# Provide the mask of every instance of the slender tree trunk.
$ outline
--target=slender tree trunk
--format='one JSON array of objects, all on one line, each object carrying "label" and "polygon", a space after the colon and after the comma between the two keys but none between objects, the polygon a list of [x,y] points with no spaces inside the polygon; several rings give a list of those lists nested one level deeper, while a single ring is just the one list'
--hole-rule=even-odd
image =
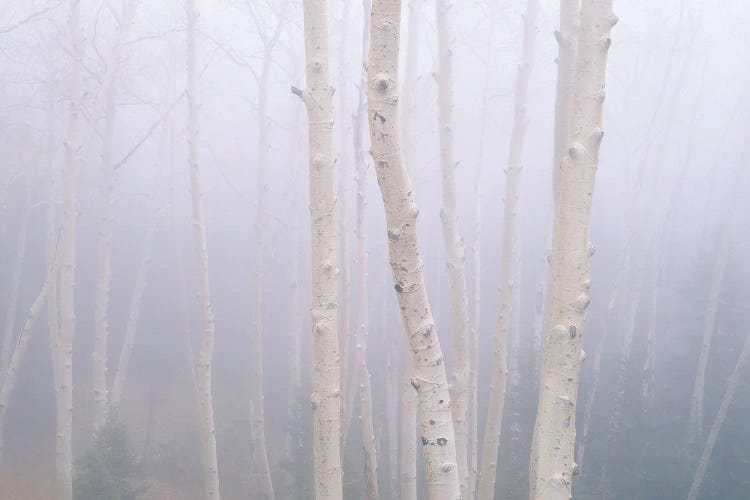
[{"label": "slender tree trunk", "polygon": [[558,201],[556,205],[553,230],[552,273],[549,306],[545,314],[544,352],[540,380],[540,393],[530,461],[530,499],[541,500],[569,499],[571,495],[572,477],[578,470],[574,460],[575,428],[575,412],[582,357],[581,342],[589,301],[591,247],[589,241],[589,220],[600,145],[603,135],[601,127],[607,55],[610,44],[609,32],[617,20],[612,11],[612,0],[583,0],[581,12],[581,27],[578,43],[575,77],[571,93],[571,108],[568,145],[561,164]]},{"label": "slender tree trunk", "polygon": [[[517,308],[515,292],[518,287],[518,277],[520,273],[519,234],[518,216],[523,149],[527,122],[526,111],[529,81],[532,69],[536,38],[536,20],[538,8],[538,0],[527,0],[526,11],[523,17],[523,36],[522,61],[519,67],[515,84],[515,98],[513,122],[506,175],[505,206],[503,216],[502,246],[498,308],[493,343],[492,371],[490,383],[489,400],[482,449],[482,457],[477,498],[491,500],[494,496],[495,484],[497,473],[497,460],[505,401],[507,372],[506,355],[508,333],[513,316],[518,314],[518,310],[514,311],[514,302]],[[521,337],[517,335],[516,346],[516,358],[520,351],[517,344]]]},{"label": "slender tree trunk", "polygon": [[117,82],[123,45],[126,41],[136,10],[139,0],[130,0],[125,5],[116,32],[106,72],[103,79],[103,104],[104,123],[101,164],[102,184],[99,208],[99,225],[97,237],[97,276],[95,300],[94,345],[92,355],[92,380],[94,396],[94,430],[104,423],[108,406],[107,379],[107,366],[109,331],[108,314],[111,274],[111,263],[114,217],[114,165],[112,153],[117,110]]},{"label": "slender tree trunk", "polygon": [[[413,169],[416,164],[416,104],[420,42],[420,30],[421,12],[424,0],[410,0],[408,6],[408,34],[404,84],[402,97],[404,105],[402,109],[403,130],[402,135],[404,143],[403,153],[406,167]],[[404,378],[401,394],[400,436],[401,450],[399,459],[400,473],[400,500],[417,500],[417,394],[411,383],[413,371],[413,362],[409,356],[404,363]],[[369,16],[370,8],[368,7],[364,16]]]},{"label": "slender tree trunk", "polygon": [[192,222],[197,280],[197,295],[200,312],[202,330],[197,372],[198,399],[201,423],[202,459],[206,499],[215,500],[220,499],[220,491],[212,394],[212,368],[215,332],[213,315],[210,298],[207,245],[202,193],[200,182],[200,165],[198,155],[199,149],[198,106],[196,76],[196,37],[198,14],[196,9],[195,0],[186,0],[185,7],[187,19],[187,86],[188,108],[188,158],[190,169],[192,208]]},{"label": "slender tree trunk", "polygon": [[341,434],[341,378],[337,324],[337,264],[335,214],[334,162],[332,129],[333,121],[332,87],[330,81],[326,0],[303,0],[307,90],[292,89],[306,104],[308,117],[309,143],[311,236],[312,246],[312,290],[311,309],[313,337],[313,392],[311,400],[314,414],[314,481],[317,500],[342,499]]},{"label": "slender tree trunk", "polygon": [[[257,157],[257,203],[254,228],[255,238],[255,258],[253,282],[254,299],[253,317],[250,335],[251,353],[250,372],[251,388],[250,407],[255,471],[258,477],[260,491],[257,492],[258,497],[265,500],[274,499],[274,492],[266,445],[265,430],[265,414],[263,360],[263,304],[264,282],[264,252],[265,222],[263,218],[265,207],[266,190],[265,179],[269,145],[268,138],[268,125],[269,119],[267,107],[268,103],[267,89],[273,46],[267,44],[259,77]],[[273,44],[278,36],[278,29]]]},{"label": "slender tree trunk", "polygon": [[142,305],[144,292],[147,285],[153,245],[153,240],[158,220],[154,217],[145,235],[141,257],[138,267],[134,289],[131,299],[130,310],[126,326],[124,338],[112,387],[109,404],[109,408],[119,408],[121,402],[128,371],[129,364],[135,341],[135,335]]},{"label": "slender tree trunk", "polygon": [[60,331],[57,344],[57,355],[56,364],[60,376],[59,383],[56,387],[57,425],[56,463],[57,475],[57,495],[60,500],[72,500],[72,428],[73,406],[73,344],[76,324],[75,319],[75,295],[76,245],[78,206],[77,192],[82,158],[81,144],[79,136],[79,121],[82,107],[83,91],[82,73],[83,69],[83,42],[80,21],[80,0],[69,0],[68,20],[71,40],[72,67],[70,77],[70,107],[65,145],[65,156],[63,178],[63,206],[61,262],[60,279]]},{"label": "slender tree trunk", "polygon": [[451,326],[453,338],[453,371],[451,379],[451,393],[457,460],[457,471],[460,483],[462,497],[467,498],[469,480],[467,450],[467,417],[469,393],[468,308],[466,291],[465,252],[458,222],[456,192],[454,149],[454,122],[453,117],[454,95],[452,67],[452,43],[448,23],[451,7],[448,0],[435,0],[439,57],[438,90],[438,117],[442,186],[442,202],[441,217],[447,256],[447,264],[451,294]]},{"label": "slender tree trunk", "polygon": [[686,500],[696,500],[698,496],[708,465],[720,431],[731,404],[743,371],[745,365],[750,354],[750,331],[746,336],[743,347],[733,371],[729,379],[728,384],[723,396],[722,401],[716,416],[712,424],[702,453]]},{"label": "slender tree trunk", "polygon": [[731,206],[722,226],[712,272],[711,281],[703,325],[703,334],[691,401],[690,415],[688,431],[688,443],[695,443],[702,436],[703,428],[703,412],[705,377],[713,334],[715,329],[718,306],[729,253],[731,232],[735,216],[737,204],[737,190],[735,190]]},{"label": "slender tree trunk", "polygon": [[[399,365],[399,352],[398,343],[388,335],[390,328],[388,322],[388,307],[382,310],[383,324],[382,334],[391,344],[387,356],[385,397],[386,409],[386,417],[388,440],[388,454],[389,474],[388,478],[389,490],[389,498],[398,499],[400,491],[399,482],[399,467],[398,463],[399,449],[399,394],[400,390]],[[383,292],[390,293],[386,285]],[[383,304],[387,307],[387,300]]]},{"label": "slender tree trunk", "polygon": [[[347,210],[347,183],[349,179],[347,167],[351,159],[346,123],[350,123],[348,113],[348,87],[346,79],[348,39],[351,5],[351,1],[345,1],[343,5],[343,10],[341,24],[341,44],[339,52],[339,84],[337,90],[339,98],[339,113],[340,153],[337,202],[337,229],[339,257],[339,282],[340,296],[338,312],[338,325],[340,348],[342,394],[354,396],[354,391],[348,391],[349,377],[348,379],[350,328],[350,298],[352,294],[352,288],[349,267],[348,215]],[[346,433],[353,413],[346,407],[353,404],[353,399],[343,398],[341,406],[342,430],[342,451],[346,440]]]},{"label": "slender tree trunk", "polygon": [[398,94],[397,84],[401,5],[400,1],[377,0],[373,3],[369,58],[367,67],[368,97],[368,114],[370,127],[371,151],[385,208],[390,261],[394,284],[409,345],[412,354],[413,372],[411,383],[417,391],[423,452],[426,467],[428,492],[432,500],[455,500],[461,497],[456,465],[456,447],[449,392],[443,356],[425,289],[416,225],[418,211],[414,200],[411,180],[401,157]]}]

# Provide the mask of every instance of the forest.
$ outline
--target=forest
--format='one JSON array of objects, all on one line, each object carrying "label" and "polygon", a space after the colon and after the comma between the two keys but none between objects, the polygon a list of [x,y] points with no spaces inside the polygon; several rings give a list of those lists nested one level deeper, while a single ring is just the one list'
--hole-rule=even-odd
[{"label": "forest", "polygon": [[750,498],[750,131],[750,4],[742,0],[143,0],[0,0],[0,500],[215,500],[223,499],[410,500],[745,500]]}]

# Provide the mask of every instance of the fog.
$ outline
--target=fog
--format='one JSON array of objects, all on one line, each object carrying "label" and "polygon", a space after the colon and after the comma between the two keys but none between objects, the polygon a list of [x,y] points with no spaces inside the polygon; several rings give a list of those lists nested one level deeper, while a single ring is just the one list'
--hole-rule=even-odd
[{"label": "fog", "polygon": [[[573,206],[573,196],[554,203],[556,108],[561,3],[550,0],[326,1],[302,0],[0,0],[0,314],[3,340],[0,367],[0,498],[78,500],[220,498],[279,498],[413,499],[442,498],[434,492],[457,477],[464,500],[474,500],[481,469],[490,467],[496,499],[569,498],[529,490],[532,440],[545,375],[564,373],[552,364],[555,332],[550,294],[567,254],[557,253],[556,217]],[[571,348],[586,353],[570,397],[577,466],[568,459],[562,482],[575,499],[743,499],[750,489],[750,368],[745,366],[750,336],[750,232],[749,5],[743,0],[613,0],[617,17],[608,54],[601,140],[589,223],[590,285],[581,317],[570,324]],[[378,89],[365,45],[370,6],[401,5],[398,75],[393,75],[401,154],[412,184],[393,188],[418,206],[417,234],[426,292],[451,393],[440,424],[470,431],[462,466],[460,436],[438,482],[429,481],[431,443],[414,415],[420,376],[413,326],[397,274],[401,256],[392,220],[404,211],[382,200],[399,171],[371,160],[371,136],[386,120],[370,97]],[[328,41],[328,62],[320,63],[332,86],[332,184],[314,115],[326,109],[308,76],[319,70],[315,44],[304,40],[310,11],[325,15],[328,30],[307,27]],[[503,268],[507,180],[520,171],[513,266]],[[496,464],[482,464],[483,441],[492,392],[504,396]],[[315,308],[325,276],[336,280],[330,313]],[[508,364],[496,365],[493,340],[510,309],[509,329],[500,344]],[[452,84],[452,125],[440,112],[440,85]],[[445,203],[446,164],[455,176],[455,214]],[[324,496],[316,473],[339,478],[342,488]],[[522,170],[509,162],[513,134],[519,134]],[[215,440],[218,484],[210,487],[211,441]],[[476,382],[476,401],[459,369],[468,352],[467,374]],[[446,5],[447,36],[441,40],[437,10]],[[563,180],[586,197],[584,182],[561,173]],[[313,381],[334,376],[341,384],[321,390]],[[403,458],[411,445],[416,451],[416,475]],[[564,147],[564,166],[575,160],[575,143]],[[325,446],[341,447],[335,458],[318,456]],[[441,130],[452,144],[452,162],[441,144]],[[457,220],[452,249],[446,221]],[[468,412],[456,420],[455,404],[468,404]],[[320,212],[336,199],[334,219]],[[491,384],[494,365],[503,385]],[[333,237],[327,260],[317,260]],[[608,0],[582,0],[587,8]]]}]

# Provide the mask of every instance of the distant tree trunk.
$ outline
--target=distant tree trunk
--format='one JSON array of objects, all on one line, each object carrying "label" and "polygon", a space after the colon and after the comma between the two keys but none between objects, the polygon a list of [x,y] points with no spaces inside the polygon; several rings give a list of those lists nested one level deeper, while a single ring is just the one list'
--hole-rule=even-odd
[{"label": "distant tree trunk", "polygon": [[188,159],[190,170],[192,209],[192,223],[198,287],[197,294],[200,312],[202,330],[197,373],[198,396],[201,424],[202,461],[203,467],[206,499],[215,500],[220,499],[220,491],[212,394],[212,369],[215,331],[210,296],[206,234],[200,177],[198,123],[198,107],[196,76],[196,36],[198,16],[194,0],[186,0],[185,7],[187,19],[187,87],[188,109]]},{"label": "distant tree trunk", "polygon": [[337,324],[337,254],[336,249],[334,160],[332,131],[333,121],[332,87],[330,81],[326,0],[303,0],[306,73],[307,90],[292,89],[306,104],[308,117],[310,182],[310,202],[312,249],[312,292],[311,309],[313,336],[313,391],[311,400],[314,414],[314,453],[315,491],[317,500],[342,498],[341,437],[341,378]]},{"label": "distant tree trunk", "polygon": [[369,58],[367,68],[369,122],[372,154],[385,209],[391,270],[406,334],[412,354],[413,372],[411,382],[416,390],[420,412],[421,437],[426,468],[428,492],[432,500],[455,500],[461,496],[456,466],[456,453],[449,392],[443,356],[425,289],[416,225],[418,211],[414,200],[410,177],[402,160],[400,149],[398,92],[397,83],[401,4],[400,0],[393,1],[377,0],[373,3]]},{"label": "distant tree trunk", "polygon": [[[413,168],[416,163],[416,102],[420,45],[420,31],[421,11],[424,0],[410,0],[408,6],[408,34],[404,84],[403,88],[402,127],[402,135],[404,143],[403,154],[406,167]],[[404,363],[404,380],[401,393],[400,435],[401,449],[399,460],[401,482],[400,487],[400,500],[417,500],[417,494],[417,393],[410,383],[414,364],[408,356]],[[367,6],[365,16],[369,17],[371,9]]]},{"label": "distant tree trunk", "polygon": [[602,133],[602,110],[610,29],[617,21],[612,12],[612,0],[583,0],[575,74],[571,95],[571,109],[567,151],[562,159],[559,183],[559,198],[556,204],[553,228],[552,276],[548,306],[545,316],[544,354],[540,378],[540,393],[530,461],[530,498],[537,500],[569,499],[571,495],[572,477],[578,470],[574,460],[575,428],[575,412],[582,359],[581,342],[589,300],[591,247],[589,241],[589,220]]},{"label": "distant tree trunk", "polygon": [[[379,498],[378,485],[378,468],[375,438],[372,394],[369,370],[367,364],[368,332],[369,326],[368,276],[367,223],[367,177],[368,163],[363,143],[363,127],[366,114],[366,107],[364,85],[360,85],[357,113],[353,121],[354,148],[356,171],[356,192],[357,214],[356,226],[357,244],[357,285],[356,298],[358,315],[356,333],[356,355],[360,401],[360,416],[363,448],[365,459],[365,481],[368,500],[375,500]],[[362,58],[366,57],[367,43],[370,34],[369,11],[369,0],[363,0],[364,18]],[[388,314],[385,309],[381,313],[384,317]],[[395,361],[390,358],[390,365]],[[367,74],[363,74],[363,82]]]},{"label": "distant tree trunk", "polygon": [[[339,53],[339,84],[336,90],[339,97],[339,116],[340,150],[337,203],[337,229],[339,256],[339,280],[340,296],[338,312],[338,325],[340,348],[342,394],[354,397],[356,391],[348,391],[349,378],[348,373],[350,354],[349,346],[350,340],[350,298],[352,294],[352,288],[349,267],[349,253],[347,199],[348,166],[351,158],[346,124],[350,123],[348,112],[348,87],[346,79],[348,39],[351,5],[352,1],[343,2],[341,26],[341,45]],[[353,405],[353,398],[343,397],[341,407],[342,431],[342,451],[345,447],[346,436],[350,419],[353,414],[349,406]]]},{"label": "distant tree trunk", "polygon": [[[513,122],[506,175],[505,206],[503,213],[501,263],[497,318],[493,339],[492,366],[487,414],[482,449],[482,457],[478,488],[478,499],[491,500],[494,496],[498,453],[505,401],[507,369],[506,358],[508,336],[511,320],[519,311],[514,312],[515,292],[518,287],[518,277],[520,273],[519,232],[518,217],[523,149],[527,122],[526,111],[529,82],[533,63],[537,29],[535,25],[538,8],[538,0],[527,0],[526,11],[523,17],[524,33],[521,64],[519,66],[515,84],[515,98]],[[519,334],[516,343],[516,359],[519,352],[518,346]]]},{"label": "distant tree trunk", "polygon": [[268,82],[273,50],[280,33],[281,22],[280,19],[271,42],[264,40],[265,48],[261,69],[258,80],[258,128],[257,145],[256,209],[254,228],[255,257],[253,279],[253,315],[250,336],[251,353],[250,368],[251,389],[250,402],[252,447],[254,455],[254,464],[258,478],[260,491],[256,492],[259,499],[268,500],[274,499],[274,491],[267,451],[265,432],[265,413],[263,359],[263,301],[265,281],[264,276],[264,253],[265,227],[264,214],[266,199],[265,177],[267,168],[269,143],[268,136]]},{"label": "distant tree trunk", "polygon": [[438,89],[438,117],[442,186],[442,199],[441,218],[447,256],[447,264],[451,295],[451,327],[453,338],[453,373],[451,379],[451,387],[452,411],[456,441],[457,469],[462,497],[466,498],[468,494],[467,417],[469,393],[468,312],[466,289],[465,252],[458,222],[456,192],[454,148],[454,121],[453,117],[454,95],[452,67],[452,42],[448,24],[451,7],[448,0],[435,0],[439,56]]},{"label": "distant tree trunk", "polygon": [[145,289],[147,285],[153,245],[153,240],[158,220],[154,217],[145,235],[142,253],[138,267],[135,284],[131,299],[130,310],[126,326],[124,338],[112,387],[109,404],[110,408],[119,408],[121,402],[135,340],[135,336]]},{"label": "distant tree trunk", "polygon": [[30,338],[39,315],[42,309],[49,298],[53,285],[55,276],[59,268],[59,262],[57,257],[58,249],[54,249],[50,264],[39,293],[32,304],[25,320],[24,325],[18,338],[4,376],[0,381],[0,464],[4,457],[2,434],[4,430],[5,417],[10,398],[13,392],[20,367],[27,349]]},{"label": "distant tree trunk", "polygon": [[[398,423],[400,382],[399,375],[399,343],[388,335],[390,328],[387,320],[389,308],[385,307],[382,312],[383,322],[382,334],[391,344],[387,355],[385,396],[386,402],[386,419],[388,438],[388,454],[389,474],[388,478],[389,490],[389,498],[398,499],[400,494],[398,461],[399,451],[399,427]],[[383,290],[389,295],[385,298],[391,298],[387,285]]]},{"label": "distant tree trunk", "polygon": [[750,354],[750,331],[746,336],[743,347],[733,371],[729,379],[728,384],[723,396],[722,401],[716,416],[712,424],[702,453],[686,500],[697,500],[699,492],[714,448],[720,431],[731,404],[743,371],[745,365]]},{"label": "distant tree trunk", "polygon": [[57,496],[59,500],[72,500],[72,428],[73,406],[73,344],[76,326],[75,317],[75,294],[76,246],[78,207],[77,191],[82,159],[82,146],[79,136],[79,123],[84,94],[83,83],[83,37],[80,21],[80,0],[69,0],[68,21],[71,39],[71,48],[72,66],[70,76],[70,104],[68,120],[63,177],[63,209],[61,251],[61,266],[59,283],[60,291],[60,330],[57,345],[57,354],[56,365],[60,377],[56,389],[57,431],[56,458],[57,480]]},{"label": "distant tree trunk", "polygon": [[104,129],[102,135],[102,147],[101,168],[102,182],[99,209],[99,225],[97,235],[97,275],[95,301],[94,344],[92,355],[92,381],[94,396],[94,430],[103,424],[105,419],[108,405],[107,380],[107,366],[109,331],[108,314],[111,273],[111,261],[114,219],[114,165],[112,153],[117,110],[117,85],[123,45],[126,40],[140,0],[129,0],[125,5],[120,17],[107,66],[107,71],[102,80],[103,102],[101,106],[104,118]]},{"label": "distant tree trunk", "polygon": [[729,252],[731,231],[735,217],[737,204],[737,188],[728,213],[725,218],[722,226],[712,272],[711,281],[703,325],[703,334],[691,401],[690,415],[688,431],[688,443],[695,443],[702,436],[703,428],[703,411],[705,378],[711,344],[716,321],[719,299],[722,288]]}]

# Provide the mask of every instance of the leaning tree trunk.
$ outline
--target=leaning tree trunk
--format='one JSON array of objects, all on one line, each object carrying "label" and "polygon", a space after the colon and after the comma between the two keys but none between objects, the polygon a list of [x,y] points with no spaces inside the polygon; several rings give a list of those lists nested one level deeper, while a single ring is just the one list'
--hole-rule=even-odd
[{"label": "leaning tree trunk", "polygon": [[455,500],[461,497],[456,464],[456,451],[449,391],[443,356],[426,293],[416,227],[418,212],[409,175],[401,157],[398,94],[397,86],[401,4],[400,0],[393,1],[377,0],[373,3],[369,58],[367,66],[367,79],[368,115],[370,127],[371,151],[385,209],[390,260],[395,288],[405,330],[412,355],[413,371],[411,383],[417,391],[423,452],[426,468],[428,492],[432,500]]},{"label": "leaning tree trunk", "polygon": [[56,387],[57,433],[56,456],[57,484],[57,499],[62,500],[72,500],[72,427],[73,405],[73,344],[76,326],[75,317],[75,293],[76,245],[78,206],[77,192],[81,166],[82,145],[79,136],[79,122],[84,94],[83,87],[83,39],[80,21],[80,0],[70,0],[68,17],[71,41],[72,68],[70,78],[70,108],[65,146],[65,156],[63,176],[63,210],[61,250],[61,266],[59,283],[60,291],[60,330],[57,345],[56,364],[60,379]]},{"label": "leaning tree trunk", "polygon": [[306,104],[308,117],[309,143],[311,236],[312,248],[312,288],[311,309],[313,337],[313,391],[311,399],[314,415],[314,480],[317,500],[342,498],[341,437],[341,379],[337,325],[337,264],[335,214],[334,164],[332,131],[333,121],[332,89],[329,72],[328,36],[326,0],[303,0],[307,90],[292,89]]},{"label": "leaning tree trunk", "polygon": [[198,155],[198,107],[196,77],[196,37],[198,13],[196,9],[195,0],[186,0],[185,6],[187,19],[187,87],[188,109],[188,158],[190,170],[192,209],[192,222],[197,279],[197,296],[200,312],[202,330],[197,372],[198,397],[202,448],[202,459],[205,487],[205,497],[212,500],[220,498],[220,491],[212,394],[212,369],[215,333],[214,321],[210,298],[207,245],[202,193],[200,182],[200,167]]},{"label": "leaning tree trunk", "polygon": [[[497,317],[493,339],[492,364],[489,399],[482,449],[482,457],[478,488],[478,498],[490,500],[494,497],[495,483],[497,474],[497,461],[506,391],[508,333],[514,313],[515,291],[518,287],[517,278],[520,269],[519,260],[519,228],[518,217],[523,147],[526,129],[526,106],[536,40],[536,20],[538,8],[538,0],[527,0],[526,11],[523,17],[524,35],[522,54],[522,61],[519,67],[515,84],[515,98],[513,122],[506,175],[505,205],[503,217],[502,247],[498,306]],[[520,352],[516,344],[516,355]]]},{"label": "leaning tree trunk", "polygon": [[731,404],[745,365],[750,354],[750,331],[746,336],[743,347],[733,371],[729,379],[727,387],[723,396],[721,404],[711,427],[690,488],[687,500],[697,500],[699,492],[714,448],[720,431]]},{"label": "leaning tree trunk", "polygon": [[107,388],[107,367],[109,332],[108,315],[111,273],[111,263],[114,217],[114,166],[112,155],[117,109],[117,85],[123,45],[126,42],[139,0],[130,0],[124,7],[116,32],[111,51],[106,72],[102,82],[104,123],[101,164],[102,183],[99,208],[99,224],[97,236],[97,275],[95,299],[94,344],[92,355],[92,380],[94,399],[94,430],[104,423],[109,402]]},{"label": "leaning tree trunk", "polygon": [[569,499],[571,495],[572,477],[578,470],[574,460],[575,430],[575,412],[582,359],[582,336],[589,302],[590,266],[589,220],[600,146],[603,135],[601,127],[607,55],[610,44],[609,33],[617,19],[612,12],[612,0],[583,0],[581,12],[581,26],[578,44],[575,76],[571,94],[571,107],[568,146],[562,160],[559,184],[559,198],[555,208],[553,231],[552,268],[549,305],[545,315],[544,350],[540,381],[540,393],[530,461],[530,498],[542,500]]},{"label": "leaning tree trunk", "polygon": [[454,123],[453,116],[454,96],[452,66],[452,51],[448,20],[451,8],[448,0],[435,0],[439,56],[438,89],[438,117],[442,187],[442,205],[441,214],[443,233],[446,248],[451,302],[451,326],[453,338],[453,372],[451,380],[451,394],[457,461],[457,471],[460,483],[462,497],[467,498],[469,480],[467,454],[467,414],[469,394],[468,311],[466,290],[465,253],[456,210],[456,191],[454,151]]}]

